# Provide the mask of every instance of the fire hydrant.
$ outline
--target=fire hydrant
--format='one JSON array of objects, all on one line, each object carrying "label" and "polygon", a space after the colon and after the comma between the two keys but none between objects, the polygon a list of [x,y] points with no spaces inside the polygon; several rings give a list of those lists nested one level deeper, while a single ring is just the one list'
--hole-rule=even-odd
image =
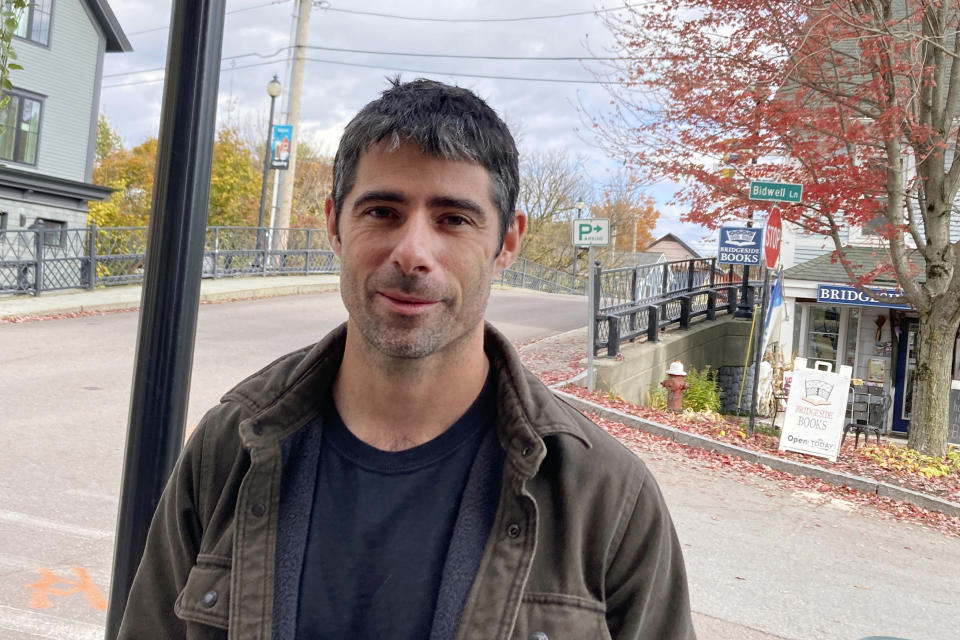
[{"label": "fire hydrant", "polygon": [[670,366],[667,372],[668,378],[660,384],[668,390],[667,405],[667,409],[676,412],[682,412],[682,407],[683,391],[691,386],[684,380],[686,373],[681,362],[675,360]]}]

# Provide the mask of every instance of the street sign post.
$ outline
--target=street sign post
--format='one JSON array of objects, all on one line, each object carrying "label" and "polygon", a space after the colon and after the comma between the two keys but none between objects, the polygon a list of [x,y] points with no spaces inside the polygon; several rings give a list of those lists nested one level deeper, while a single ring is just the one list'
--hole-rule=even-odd
[{"label": "street sign post", "polygon": [[761,181],[750,181],[749,199],[753,200],[793,203],[800,203],[802,200],[802,194],[803,188],[801,184],[769,182]]},{"label": "street sign post", "polygon": [[782,235],[782,223],[779,209],[775,209],[768,218],[764,228],[763,244],[766,266],[770,269],[774,269],[779,258]]},{"label": "street sign post", "polygon": [[572,229],[573,235],[573,244],[576,246],[608,246],[610,242],[610,230],[609,219],[578,219],[573,221]]},{"label": "street sign post", "polygon": [[594,386],[593,368],[595,327],[594,306],[594,301],[596,289],[593,247],[598,246],[608,246],[610,242],[610,228],[609,219],[578,219],[573,221],[572,228],[572,240],[575,247],[588,246],[589,283],[588,290],[588,334],[587,339],[588,351],[587,376],[588,390],[592,393]]}]

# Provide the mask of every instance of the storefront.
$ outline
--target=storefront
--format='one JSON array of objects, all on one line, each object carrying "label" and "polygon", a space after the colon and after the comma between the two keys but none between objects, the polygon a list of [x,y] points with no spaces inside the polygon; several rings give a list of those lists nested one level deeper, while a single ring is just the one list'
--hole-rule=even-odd
[{"label": "storefront", "polygon": [[[899,293],[891,282],[886,289],[875,289],[881,300],[877,300],[846,284],[845,273],[837,273],[838,265],[831,264],[828,257],[822,257],[784,271],[784,299],[786,312],[780,334],[779,344],[788,365],[798,356],[807,358],[812,367],[816,361],[836,372],[843,364],[853,368],[853,378],[879,386],[892,400],[886,427],[887,432],[907,434],[913,405],[913,387],[918,339],[918,320],[910,307],[882,300],[884,296]],[[960,377],[960,350],[955,342],[954,361],[954,378]]]}]

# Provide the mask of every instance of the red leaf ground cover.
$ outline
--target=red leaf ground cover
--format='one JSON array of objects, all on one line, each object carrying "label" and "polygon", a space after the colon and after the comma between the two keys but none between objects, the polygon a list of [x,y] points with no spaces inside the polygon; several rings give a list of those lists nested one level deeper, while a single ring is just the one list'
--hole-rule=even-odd
[{"label": "red leaf ground cover", "polygon": [[[778,437],[761,433],[748,436],[744,419],[692,414],[677,414],[637,405],[601,392],[590,393],[583,387],[567,384],[561,390],[601,406],[721,441],[783,458],[883,481],[951,500],[960,502],[960,472],[939,478],[927,479],[914,473],[881,468],[875,460],[861,454],[862,448],[855,450],[849,437],[836,463],[796,453],[778,451]],[[658,457],[682,456],[684,464],[770,480],[786,490],[820,494],[825,502],[836,498],[859,508],[873,507],[865,512],[884,518],[894,518],[928,526],[960,538],[960,519],[890,498],[862,492],[849,487],[837,487],[815,478],[794,475],[728,455],[699,449],[588,413],[588,417],[617,438],[638,455]],[[569,344],[541,346],[534,344],[520,352],[524,362],[547,386],[564,383],[582,370],[583,352],[571,353]]]},{"label": "red leaf ground cover", "polygon": [[565,385],[564,391],[608,408],[615,409],[655,422],[731,444],[786,459],[886,482],[960,503],[960,471],[941,477],[928,478],[905,469],[900,470],[879,466],[876,460],[864,454],[865,446],[855,450],[852,436],[842,445],[839,458],[836,462],[812,456],[778,450],[779,437],[761,433],[747,434],[747,421],[741,418],[704,415],[687,413],[678,414],[637,405],[597,392],[591,394],[584,388],[573,385]]}]

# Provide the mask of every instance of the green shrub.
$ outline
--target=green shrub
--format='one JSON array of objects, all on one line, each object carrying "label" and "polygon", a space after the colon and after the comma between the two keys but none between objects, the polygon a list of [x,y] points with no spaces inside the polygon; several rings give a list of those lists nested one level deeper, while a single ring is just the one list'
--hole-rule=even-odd
[{"label": "green shrub", "polygon": [[662,386],[657,386],[647,397],[648,405],[655,409],[661,410],[665,410],[667,405],[667,398],[668,394],[666,388]]},{"label": "green shrub", "polygon": [[683,408],[698,411],[708,411],[719,412],[721,408],[720,395],[721,393],[716,381],[715,372],[707,365],[699,371],[692,367],[687,371],[686,382],[690,385],[683,395]]}]

